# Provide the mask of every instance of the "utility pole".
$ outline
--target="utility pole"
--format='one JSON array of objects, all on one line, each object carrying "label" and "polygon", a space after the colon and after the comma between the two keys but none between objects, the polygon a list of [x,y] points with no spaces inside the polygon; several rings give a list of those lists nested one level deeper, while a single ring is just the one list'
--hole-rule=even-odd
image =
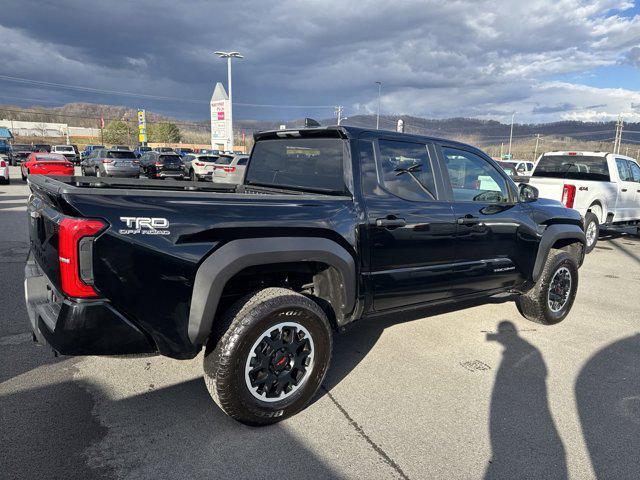
[{"label": "utility pole", "polygon": [[342,116],[343,110],[343,106],[339,105],[335,107],[335,114],[337,118],[337,125],[341,125]]},{"label": "utility pole", "polygon": [[377,81],[375,82],[378,86],[378,90],[377,107],[377,112],[376,127],[377,131],[379,129],[380,111],[381,89],[382,81]]},{"label": "utility pole", "polygon": [[536,141],[534,153],[533,160],[535,162],[537,158],[537,154],[539,143],[540,138],[540,134],[536,134]]},{"label": "utility pole", "polygon": [[512,144],[513,134],[514,120],[515,114],[516,112],[514,111],[511,118],[510,136],[509,143],[509,149],[508,153],[510,157],[511,160],[512,158],[511,154],[512,152]]}]

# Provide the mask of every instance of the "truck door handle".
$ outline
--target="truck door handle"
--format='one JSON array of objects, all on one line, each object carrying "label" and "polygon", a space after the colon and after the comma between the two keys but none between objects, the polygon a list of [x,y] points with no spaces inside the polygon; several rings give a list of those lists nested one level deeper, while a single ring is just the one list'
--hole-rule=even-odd
[{"label": "truck door handle", "polygon": [[383,218],[376,219],[376,226],[391,229],[405,226],[407,221],[403,218],[398,218],[391,215]]},{"label": "truck door handle", "polygon": [[480,223],[478,217],[473,216],[468,214],[463,217],[458,218],[457,220],[457,224],[462,225],[468,225]]}]

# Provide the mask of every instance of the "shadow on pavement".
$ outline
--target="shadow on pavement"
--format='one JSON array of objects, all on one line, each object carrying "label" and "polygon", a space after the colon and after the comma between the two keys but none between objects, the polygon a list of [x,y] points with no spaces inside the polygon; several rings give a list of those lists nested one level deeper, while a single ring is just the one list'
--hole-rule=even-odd
[{"label": "shadow on pavement", "polygon": [[502,360],[497,372],[491,399],[489,425],[492,450],[492,458],[486,470],[485,479],[567,479],[567,470],[565,450],[553,420],[548,403],[546,380],[548,371],[539,349],[520,337],[513,323],[503,320],[498,327],[498,333],[487,333],[487,341],[495,341],[504,347]]},{"label": "shadow on pavement", "polygon": [[[120,400],[112,400],[96,386],[80,381],[66,381],[2,397],[0,445],[3,467],[0,477],[15,479],[54,478],[68,479],[141,478],[168,479],[185,478],[337,478],[341,475],[321,460],[282,424],[260,428],[247,427],[226,416],[212,401],[200,377],[189,381]],[[109,426],[103,426],[96,417],[94,401],[98,403],[98,409]]]},{"label": "shadow on pavement", "polygon": [[637,479],[640,475],[640,333],[617,341],[609,345],[592,356],[582,369],[576,381],[575,392],[583,434],[597,479]]}]

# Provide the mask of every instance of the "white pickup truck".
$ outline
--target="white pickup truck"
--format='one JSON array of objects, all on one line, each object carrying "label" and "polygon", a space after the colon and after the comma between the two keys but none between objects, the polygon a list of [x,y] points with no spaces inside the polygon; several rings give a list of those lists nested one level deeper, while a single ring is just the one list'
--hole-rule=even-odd
[{"label": "white pickup truck", "polygon": [[529,182],[539,190],[539,197],[561,201],[566,207],[578,210],[583,215],[587,243],[586,251],[590,252],[596,245],[601,225],[605,226],[618,225],[623,226],[640,225],[640,167],[635,159],[622,155],[603,152],[576,152],[556,151],[542,154],[537,162]]}]

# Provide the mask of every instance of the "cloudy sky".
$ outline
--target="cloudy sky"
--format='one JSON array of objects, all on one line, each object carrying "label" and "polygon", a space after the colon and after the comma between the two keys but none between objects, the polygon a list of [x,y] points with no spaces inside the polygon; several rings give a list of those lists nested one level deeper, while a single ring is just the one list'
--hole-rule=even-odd
[{"label": "cloudy sky", "polygon": [[347,115],[376,112],[377,81],[382,81],[382,112],[440,118],[463,116],[508,120],[514,110],[520,122],[543,122],[567,119],[608,120],[622,113],[627,121],[640,121],[640,4],[622,0],[447,0],[388,0],[248,1],[160,0],[128,2],[82,0],[78,1],[4,0],[0,17],[0,103],[53,106],[75,101],[144,107],[182,118],[201,119],[208,117],[208,101],[216,81],[226,81],[226,64],[210,53],[216,50],[239,50],[246,58],[234,63],[234,100],[236,117],[286,119],[310,116],[325,118],[332,116],[332,105],[343,105]]}]

